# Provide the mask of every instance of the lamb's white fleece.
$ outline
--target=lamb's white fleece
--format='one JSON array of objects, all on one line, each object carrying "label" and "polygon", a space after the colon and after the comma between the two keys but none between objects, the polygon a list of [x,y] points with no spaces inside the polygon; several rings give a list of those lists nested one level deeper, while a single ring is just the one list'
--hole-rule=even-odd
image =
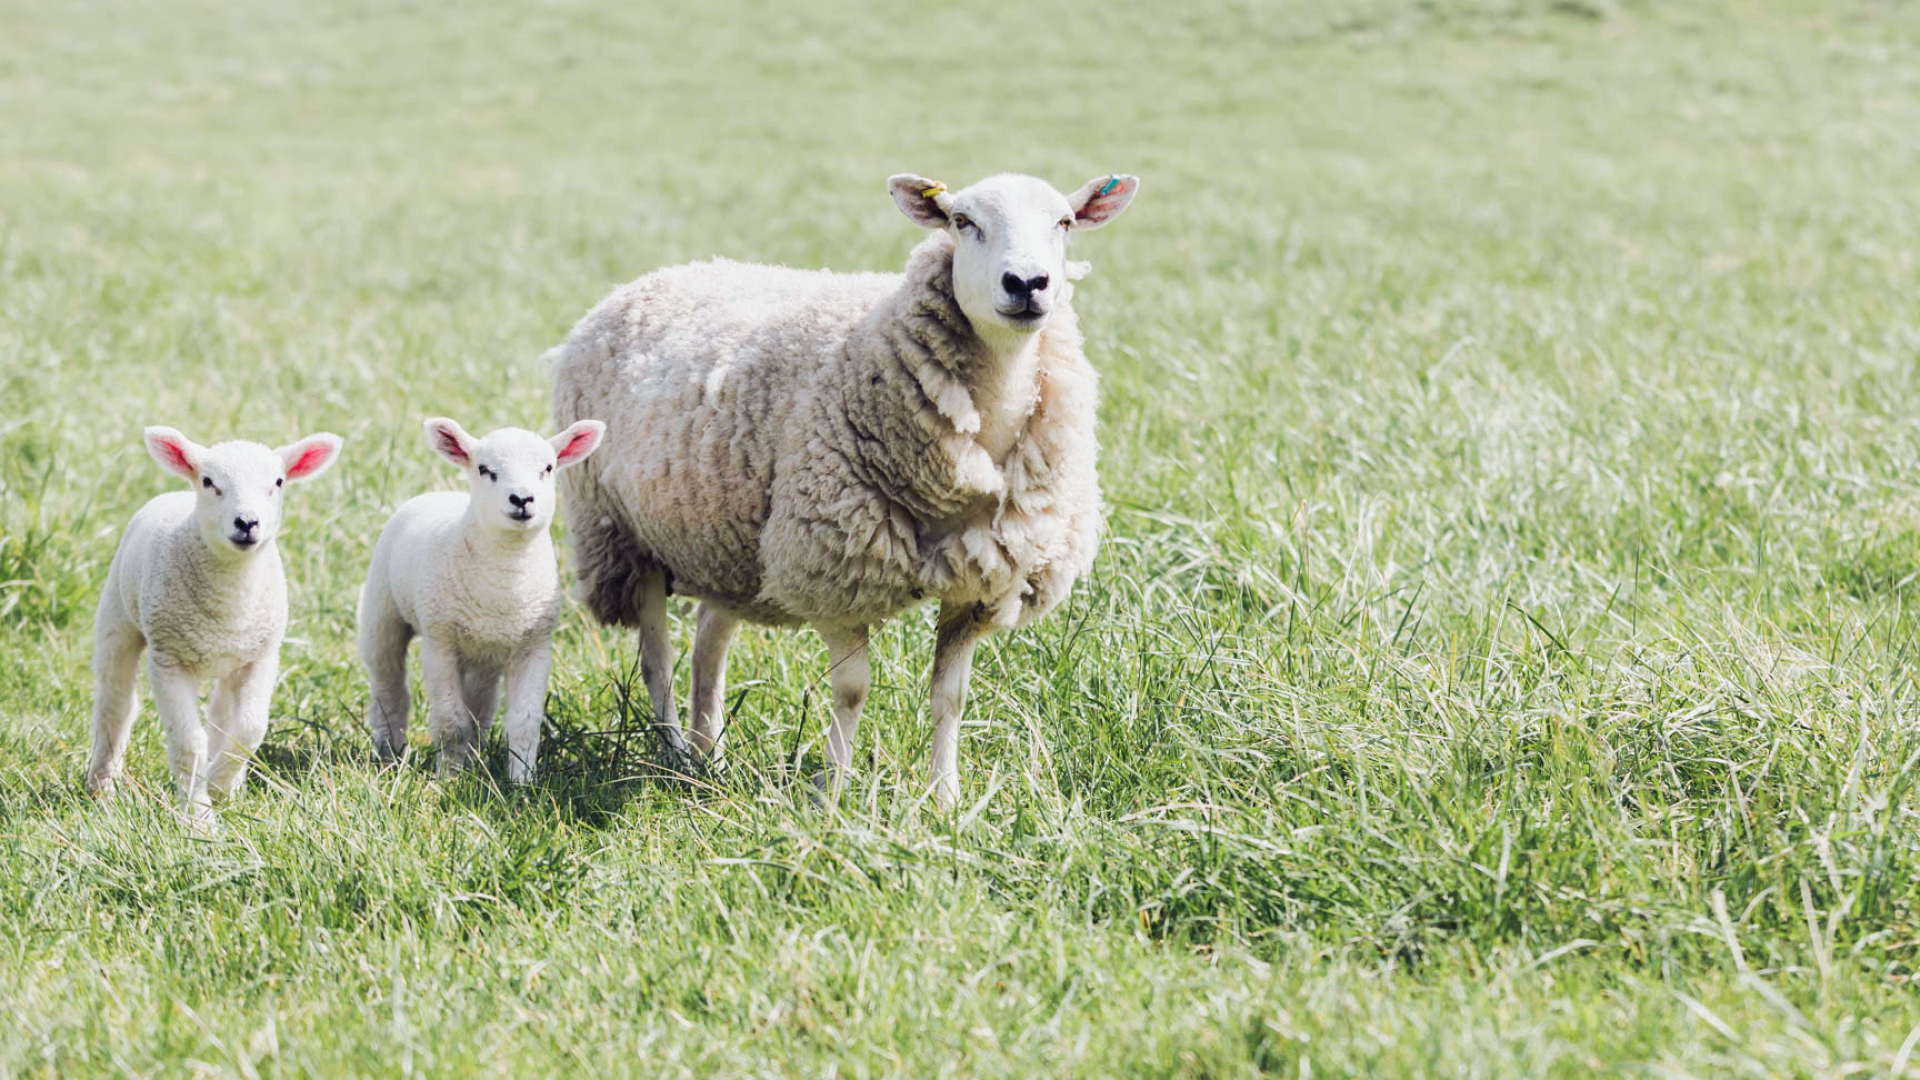
[{"label": "lamb's white fleece", "polygon": [[[342,443],[335,435],[316,435],[276,451],[249,441],[201,447],[169,428],[149,428],[146,436],[150,452],[163,467],[192,482],[196,490],[158,495],[133,516],[118,546],[97,606],[95,622],[93,744],[86,785],[98,794],[110,793],[120,772],[137,703],[135,683],[143,651],[147,656],[150,685],[166,732],[169,764],[186,813],[198,828],[211,825],[209,794],[231,794],[244,782],[246,762],[263,738],[288,616],[285,578],[276,541],[284,483],[315,477],[330,465]],[[215,684],[204,726],[201,721],[198,694],[207,682]]]},{"label": "lamb's white fleece", "polygon": [[422,673],[429,694],[429,731],[441,751],[443,774],[467,763],[488,734],[505,677],[508,777],[515,783],[530,780],[536,762],[551,653],[550,638],[562,604],[560,581],[548,527],[552,513],[552,473],[584,458],[599,441],[602,425],[585,420],[550,442],[531,432],[507,428],[475,441],[450,420],[429,420],[428,435],[437,450],[468,471],[469,493],[435,492],[410,499],[392,516],[376,543],[359,605],[359,648],[372,678],[368,721],[376,752],[386,758],[405,750],[410,700],[406,680],[406,651],[413,636],[422,637]]}]

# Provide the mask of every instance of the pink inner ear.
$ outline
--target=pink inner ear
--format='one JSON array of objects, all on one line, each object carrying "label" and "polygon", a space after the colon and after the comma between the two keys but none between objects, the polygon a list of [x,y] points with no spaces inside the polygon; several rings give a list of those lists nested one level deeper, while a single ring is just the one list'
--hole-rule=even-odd
[{"label": "pink inner ear", "polygon": [[322,441],[303,447],[297,457],[288,465],[287,472],[289,479],[302,479],[322,467],[331,458],[331,447]]},{"label": "pink inner ear", "polygon": [[1092,224],[1104,223],[1124,207],[1135,186],[1135,180],[1123,179],[1117,182],[1110,191],[1092,198],[1076,212],[1076,218],[1080,221]]},{"label": "pink inner ear", "polygon": [[461,463],[468,463],[469,457],[459,439],[450,431],[443,429],[435,429],[434,434],[436,444],[441,453]]},{"label": "pink inner ear", "polygon": [[587,455],[597,444],[599,433],[592,430],[583,430],[573,436],[567,444],[557,455],[557,463],[563,465],[570,464]]},{"label": "pink inner ear", "polygon": [[189,457],[183,443],[173,440],[156,438],[153,443],[160,450],[168,467],[177,473],[191,477],[197,473],[197,469]]}]

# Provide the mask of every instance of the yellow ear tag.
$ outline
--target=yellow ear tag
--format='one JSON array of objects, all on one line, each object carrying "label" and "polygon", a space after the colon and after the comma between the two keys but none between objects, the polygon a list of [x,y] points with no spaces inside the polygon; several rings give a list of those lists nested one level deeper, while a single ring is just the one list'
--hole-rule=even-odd
[{"label": "yellow ear tag", "polygon": [[931,198],[946,191],[946,185],[942,182],[936,182],[933,186],[923,190],[922,195],[925,198]]}]

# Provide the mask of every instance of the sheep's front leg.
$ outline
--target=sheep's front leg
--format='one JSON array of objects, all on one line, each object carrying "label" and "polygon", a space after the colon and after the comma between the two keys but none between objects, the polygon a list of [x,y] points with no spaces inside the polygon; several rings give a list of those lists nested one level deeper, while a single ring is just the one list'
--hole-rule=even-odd
[{"label": "sheep's front leg", "polygon": [[826,735],[826,746],[830,767],[830,791],[836,795],[841,791],[850,772],[852,761],[852,746],[871,681],[868,653],[868,632],[866,627],[821,627],[817,628],[829,648],[829,680],[832,698],[832,720]]},{"label": "sheep's front leg", "polygon": [[723,734],[725,674],[728,650],[740,623],[734,616],[710,603],[702,603],[699,608],[692,658],[691,725],[688,738],[694,750],[710,759],[717,759]]},{"label": "sheep's front leg", "polygon": [[685,768],[690,762],[688,750],[681,728],[672,691],[674,652],[669,632],[666,583],[663,575],[655,573],[646,577],[642,584],[639,608],[639,646],[643,678],[648,689],[655,725],[661,735],[673,768]]},{"label": "sheep's front leg", "polygon": [[93,664],[95,679],[95,696],[93,710],[93,745],[86,778],[86,790],[99,795],[111,795],[121,770],[130,729],[137,712],[135,683],[145,640],[130,623],[101,624],[96,631]]},{"label": "sheep's front leg", "polygon": [[196,830],[204,831],[211,827],[212,815],[206,789],[207,737],[200,714],[198,681],[193,675],[149,658],[149,678],[156,709],[165,731],[169,766],[186,819]]},{"label": "sheep's front leg", "polygon": [[541,736],[546,692],[551,666],[551,643],[543,639],[511,659],[506,676],[506,698],[505,733],[508,752],[507,780],[515,784],[524,784],[533,778]]},{"label": "sheep's front leg", "polygon": [[477,750],[477,725],[468,708],[463,693],[459,656],[454,649],[431,638],[423,637],[421,649],[422,679],[428,701],[429,733],[440,753],[438,772],[443,777],[450,776],[470,763]]},{"label": "sheep's front leg", "polygon": [[230,673],[216,683],[209,709],[207,785],[210,795],[230,796],[237,793],[244,783],[248,762],[261,743],[268,726],[270,701],[278,673],[278,651],[277,646],[261,658]]},{"label": "sheep's front leg", "polygon": [[939,614],[936,647],[930,682],[930,707],[934,726],[929,784],[936,802],[942,809],[952,809],[960,795],[957,759],[958,734],[975,648],[991,629],[979,618],[976,605],[942,603]]}]

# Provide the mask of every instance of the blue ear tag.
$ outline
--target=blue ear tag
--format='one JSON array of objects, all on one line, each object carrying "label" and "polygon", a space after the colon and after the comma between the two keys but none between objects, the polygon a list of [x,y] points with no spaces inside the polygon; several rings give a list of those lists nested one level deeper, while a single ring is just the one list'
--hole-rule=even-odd
[{"label": "blue ear tag", "polygon": [[1105,185],[1096,193],[1096,197],[1102,197],[1110,193],[1119,183],[1118,177],[1114,175],[1110,175],[1109,179]]}]

